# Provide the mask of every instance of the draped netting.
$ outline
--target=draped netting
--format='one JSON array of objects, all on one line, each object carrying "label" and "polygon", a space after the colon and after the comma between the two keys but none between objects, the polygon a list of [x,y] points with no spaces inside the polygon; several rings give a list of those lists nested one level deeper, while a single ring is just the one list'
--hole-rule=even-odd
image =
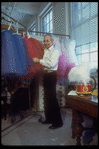
[{"label": "draped netting", "polygon": [[33,63],[28,52],[27,51],[24,40],[20,35],[14,34],[9,30],[6,30],[1,32],[1,75],[6,75],[10,77],[10,78],[15,77],[19,77],[26,76],[28,73],[28,69],[29,65],[33,65]]},{"label": "draped netting", "polygon": [[82,62],[82,63],[78,65],[78,63],[75,52],[75,40],[69,39],[65,40],[67,41],[63,43],[62,41],[60,44],[59,39],[60,38],[55,38],[54,41],[55,48],[59,50],[60,54],[58,66],[57,75],[57,80],[60,81],[62,77],[68,78],[69,82],[74,82],[81,83],[81,81],[85,85],[89,82],[90,78],[90,63],[88,62]]},{"label": "draped netting", "polygon": [[74,49],[75,51],[75,41],[70,39],[66,40],[66,41],[65,43],[61,42],[61,44],[58,37],[56,37],[53,42],[55,47],[60,53],[60,55],[58,64],[57,75],[57,79],[59,82],[62,78],[63,77],[68,78],[68,73],[69,75],[70,70],[78,64],[75,52]]},{"label": "draped netting", "polygon": [[10,30],[6,30],[1,32],[1,45],[2,43],[1,50],[1,76],[6,75],[10,77],[8,78],[17,77],[21,79],[31,79],[38,73],[42,70],[43,70],[43,66],[38,63],[33,63],[33,57],[42,58],[43,58],[44,52],[44,45],[39,41],[35,39],[31,38],[27,38],[27,36],[23,37],[22,36],[22,35],[13,34]]},{"label": "draped netting", "polygon": [[[9,75],[10,77],[15,76],[21,79],[31,79],[36,75],[41,72],[43,72],[44,67],[39,63],[33,63],[33,58],[36,57],[40,59],[42,59],[44,54],[44,44],[42,43],[38,40],[33,38],[28,38],[25,34],[25,37],[24,38],[22,33],[21,35],[13,34],[10,30],[6,30],[1,32],[1,40],[2,46],[1,51],[2,49],[1,56],[1,74],[4,75]],[[60,54],[58,65],[57,76],[57,80],[60,81],[62,77],[63,77],[67,78],[69,73],[71,69],[77,65],[77,61],[76,56],[74,51],[75,47],[75,42],[72,40],[67,40],[65,43],[65,45],[62,41],[60,44],[59,38],[55,37],[53,40],[53,42],[55,49],[59,50]]]},{"label": "draped netting", "polygon": [[[25,42],[27,50],[30,56],[31,60],[35,57],[40,58],[38,59],[42,59],[44,54],[44,45],[39,41],[33,38],[28,38],[25,34],[25,37],[23,37]],[[21,79],[33,79],[34,76],[41,72],[43,72],[41,71],[45,68],[39,63],[34,63],[34,64],[28,67],[28,75],[24,77],[21,77]],[[23,34],[21,35],[23,36]]]}]

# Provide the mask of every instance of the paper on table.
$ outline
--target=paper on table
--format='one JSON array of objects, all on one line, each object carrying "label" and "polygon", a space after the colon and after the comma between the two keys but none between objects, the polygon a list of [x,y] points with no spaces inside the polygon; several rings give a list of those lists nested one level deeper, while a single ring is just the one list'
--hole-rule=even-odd
[{"label": "paper on table", "polygon": [[77,95],[76,91],[72,90],[66,95]]}]

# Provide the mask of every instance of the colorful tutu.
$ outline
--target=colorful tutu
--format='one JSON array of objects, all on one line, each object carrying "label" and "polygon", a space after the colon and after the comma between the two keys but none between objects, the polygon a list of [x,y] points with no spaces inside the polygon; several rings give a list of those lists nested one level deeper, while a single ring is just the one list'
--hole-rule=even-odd
[{"label": "colorful tutu", "polygon": [[77,65],[77,60],[76,55],[74,49],[75,51],[75,43],[74,41],[69,39],[65,44],[59,42],[59,38],[54,38],[54,42],[53,42],[56,49],[59,51],[60,55],[58,64],[57,75],[57,79],[59,82],[62,78],[63,77],[68,78],[68,75],[71,69]]},{"label": "colorful tutu", "polygon": [[[44,54],[44,45],[39,41],[33,38],[28,38],[25,34],[25,37],[24,38],[22,33],[20,37],[20,35],[14,34],[9,30],[7,30],[1,32],[1,41],[2,45],[1,52],[2,57],[1,62],[1,73],[2,75],[15,76],[19,77],[21,79],[33,79],[35,75],[36,75],[41,72],[44,68],[41,64],[37,63],[33,63],[33,58],[36,57],[40,59],[42,59]],[[62,78],[63,77],[68,78],[68,75],[71,69],[77,65],[77,61],[74,49],[75,49],[75,42],[71,40],[68,40],[67,43],[64,44],[59,42],[59,38],[54,38],[54,42],[53,42],[55,49],[57,49],[60,53],[57,72],[57,79],[59,82]]]},{"label": "colorful tutu", "polygon": [[1,34],[1,40],[2,46],[1,46],[2,48],[1,49],[2,53],[1,51],[2,59],[2,63],[1,61],[2,66],[1,69],[2,75],[13,74],[17,74],[18,76],[23,74],[23,71],[21,63],[22,63],[20,59],[18,54],[17,49],[14,38],[13,37],[13,33],[11,31],[7,30],[6,31],[2,31]]},{"label": "colorful tutu", "polygon": [[9,30],[5,30],[7,31],[2,31],[1,34],[2,47],[1,49],[2,53],[1,51],[2,58],[1,63],[1,73],[2,75],[6,75],[10,77],[15,76],[20,77],[28,75],[28,68],[29,66],[33,66],[33,62],[30,57],[29,53],[27,51],[26,46],[24,40],[20,35],[14,34]]}]

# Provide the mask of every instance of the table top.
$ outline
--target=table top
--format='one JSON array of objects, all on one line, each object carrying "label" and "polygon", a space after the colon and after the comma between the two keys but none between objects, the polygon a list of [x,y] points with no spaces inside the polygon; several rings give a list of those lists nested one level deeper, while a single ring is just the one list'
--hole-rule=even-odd
[{"label": "table top", "polygon": [[96,117],[97,119],[98,115],[98,98],[92,95],[93,94],[89,95],[82,95],[84,96],[78,95],[77,96],[76,91],[70,91],[66,97],[66,103],[71,107],[84,113],[89,115],[93,117]]},{"label": "table top", "polygon": [[70,91],[68,94],[68,96],[72,96],[77,99],[84,100],[86,101],[84,102],[91,102],[92,104],[96,104],[94,103],[98,104],[98,97],[91,95],[93,94],[87,95],[79,95],[75,92],[77,91]]}]

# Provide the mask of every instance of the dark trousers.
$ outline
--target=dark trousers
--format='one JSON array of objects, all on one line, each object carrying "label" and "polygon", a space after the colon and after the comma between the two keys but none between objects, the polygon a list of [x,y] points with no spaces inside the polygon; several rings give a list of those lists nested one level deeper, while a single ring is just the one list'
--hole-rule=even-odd
[{"label": "dark trousers", "polygon": [[61,117],[59,105],[56,97],[56,84],[57,80],[56,76],[56,72],[51,72],[49,73],[44,73],[44,78],[43,82],[44,86],[44,102],[45,114],[46,120],[50,122],[54,125],[62,124],[62,119]]}]

